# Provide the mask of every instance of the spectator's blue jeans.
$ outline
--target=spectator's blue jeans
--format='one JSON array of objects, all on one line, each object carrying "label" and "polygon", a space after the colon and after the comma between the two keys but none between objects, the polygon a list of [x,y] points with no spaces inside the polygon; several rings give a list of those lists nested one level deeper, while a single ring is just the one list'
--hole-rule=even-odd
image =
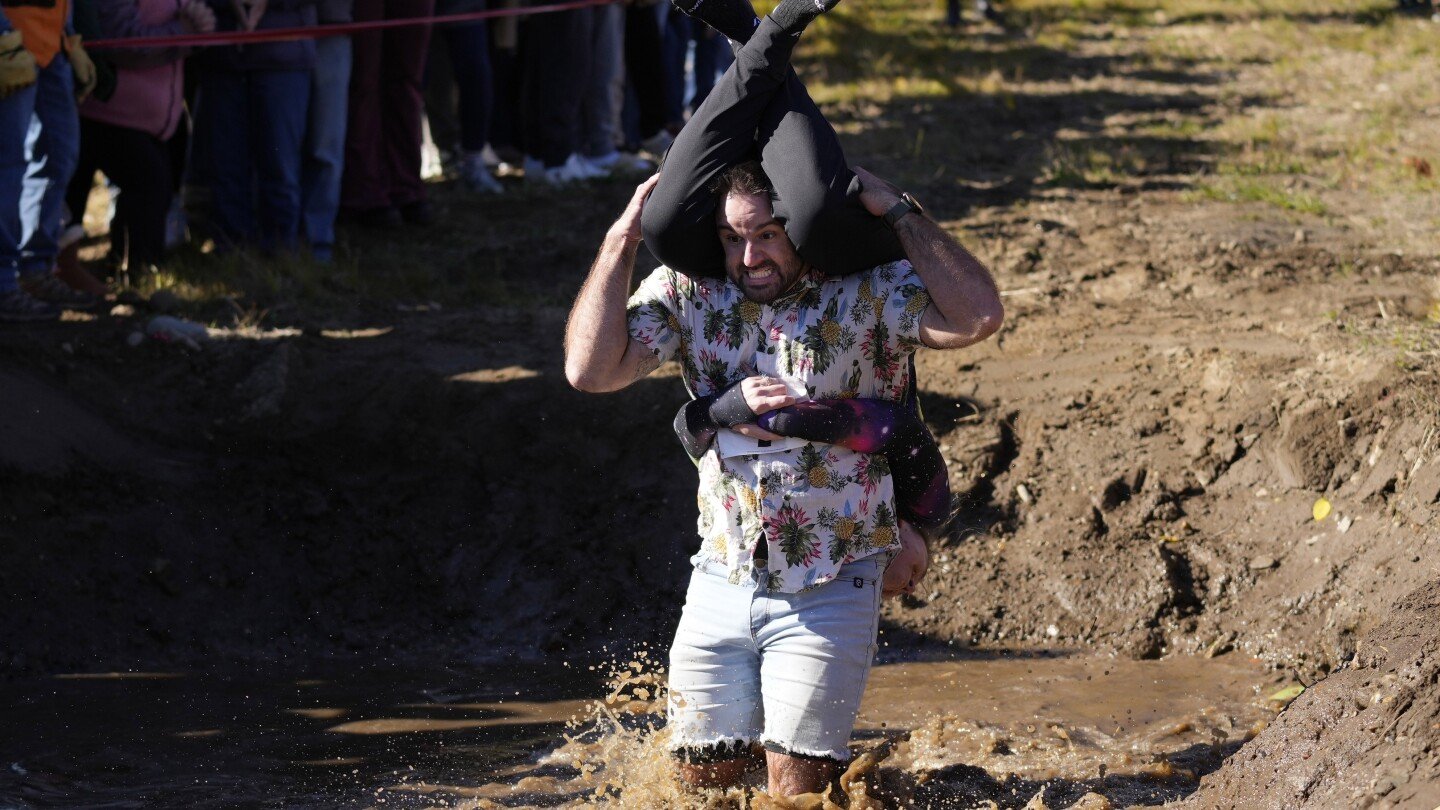
[{"label": "spectator's blue jeans", "polygon": [[314,257],[323,261],[332,259],[335,237],[335,221],[339,211],[345,147],[351,59],[351,38],[347,35],[319,38],[316,42],[316,63],[311,78],[311,95],[302,171],[302,213],[304,234]]},{"label": "spectator's blue jeans", "polygon": [[0,202],[0,246],[0,293],[12,292],[16,287],[21,238],[20,200],[27,164],[25,151],[26,133],[33,113],[37,88],[32,85],[0,100]]},{"label": "spectator's blue jeans", "polygon": [[66,57],[59,53],[49,65],[39,71],[37,84],[0,101],[0,204],[5,207],[0,219],[0,291],[7,291],[15,286],[15,270],[27,275],[51,272],[55,262],[65,192],[79,158],[79,123],[73,92],[73,73]]},{"label": "spectator's blue jeans", "polygon": [[618,3],[590,9],[593,16],[591,63],[587,71],[588,87],[582,100],[581,117],[582,139],[582,154],[591,157],[605,157],[615,152],[623,137],[620,125],[621,106],[623,101],[623,54],[624,10]]},{"label": "spectator's blue jeans", "polygon": [[468,153],[481,152],[489,138],[494,100],[494,82],[489,50],[488,26],[484,20],[455,25],[441,29],[447,46],[458,94],[458,112],[461,149]]},{"label": "spectator's blue jeans", "polygon": [[209,134],[214,215],[221,236],[233,244],[256,242],[266,252],[296,248],[301,224],[301,168],[310,94],[311,70],[212,70],[203,74],[199,114],[208,119],[203,129]]}]

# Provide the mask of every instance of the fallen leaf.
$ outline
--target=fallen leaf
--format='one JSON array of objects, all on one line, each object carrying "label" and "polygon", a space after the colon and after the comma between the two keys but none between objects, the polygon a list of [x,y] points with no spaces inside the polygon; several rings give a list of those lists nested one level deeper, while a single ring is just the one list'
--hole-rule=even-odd
[{"label": "fallen leaf", "polygon": [[1298,684],[1293,684],[1277,691],[1269,696],[1268,700],[1284,704],[1288,704],[1305,691],[1305,686]]},{"label": "fallen leaf", "polygon": [[1322,497],[1316,500],[1312,508],[1312,514],[1315,521],[1323,521],[1331,512],[1332,508],[1330,503],[1327,499]]},{"label": "fallen leaf", "polygon": [[1406,158],[1404,162],[1406,166],[1414,171],[1418,176],[1428,178],[1432,176],[1433,172],[1432,167],[1428,160],[1420,157],[1412,156]]}]

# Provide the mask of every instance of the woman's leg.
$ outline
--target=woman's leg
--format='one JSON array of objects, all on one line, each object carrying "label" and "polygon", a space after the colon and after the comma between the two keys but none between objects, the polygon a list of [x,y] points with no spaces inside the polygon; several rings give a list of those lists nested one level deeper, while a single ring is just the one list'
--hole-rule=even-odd
[{"label": "woman's leg", "polygon": [[121,191],[117,202],[115,222],[111,224],[112,248],[128,261],[128,267],[147,267],[162,262],[165,246],[165,224],[173,192],[170,163],[166,145],[149,133],[129,128],[86,121],[83,133],[102,139],[107,146],[98,157],[98,167]]},{"label": "woman's leg", "polygon": [[753,156],[755,134],[771,102],[789,74],[789,60],[797,39],[768,16],[738,53],[735,61],[686,125],[667,154],[661,177],[641,215],[644,238],[651,252],[668,267],[692,276],[724,276],[723,250],[717,237],[714,216],[717,204],[710,186],[723,171]]},{"label": "woman's leg", "polygon": [[803,84],[793,73],[773,101],[758,131],[762,166],[776,190],[775,215],[786,223],[786,230],[802,258],[831,276],[847,275],[905,258],[905,253],[892,229],[880,218],[869,213],[858,200],[860,185],[847,162],[836,133],[810,97]]},{"label": "woman's leg", "polygon": [[[756,137],[759,144],[761,162],[776,191],[775,215],[786,222],[786,231],[803,259],[831,275],[846,275],[906,257],[892,230],[879,218],[870,214],[858,201],[860,187],[845,158],[837,135],[811,98],[799,78],[788,64],[783,86],[774,93],[758,124]],[[747,0],[680,0],[676,5],[736,42],[748,43],[754,29],[754,12]],[[692,224],[684,239],[699,242],[700,226]],[[709,174],[703,188],[707,189],[717,172]],[[666,264],[687,273],[687,265]],[[702,114],[698,109],[691,123]],[[683,218],[690,225],[693,217]],[[673,158],[667,157],[667,169]],[[716,275],[697,271],[698,275]]]}]

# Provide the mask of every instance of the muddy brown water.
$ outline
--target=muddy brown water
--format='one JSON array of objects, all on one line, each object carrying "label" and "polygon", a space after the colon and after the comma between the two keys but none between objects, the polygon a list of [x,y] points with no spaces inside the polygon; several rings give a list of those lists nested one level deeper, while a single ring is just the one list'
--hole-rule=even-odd
[{"label": "muddy brown water", "polygon": [[[0,808],[57,806],[124,807],[471,807],[564,806],[593,802],[598,794],[623,807],[673,807],[682,800],[668,773],[656,708],[658,678],[644,654],[607,687],[590,666],[517,666],[467,670],[221,675],[178,672],[70,673],[0,686]],[[1143,803],[1189,791],[1195,776],[1167,763],[1193,749],[1235,743],[1274,714],[1266,699],[1276,678],[1255,661],[1238,658],[1132,661],[1081,655],[994,651],[957,660],[885,664],[874,669],[854,738],[857,750],[906,731],[910,736],[884,765],[912,774],[945,774],[947,768],[981,768],[995,784],[1086,783],[1130,774],[1158,791],[1106,791],[1117,804]],[[734,794],[700,799],[714,807],[735,803]]]}]

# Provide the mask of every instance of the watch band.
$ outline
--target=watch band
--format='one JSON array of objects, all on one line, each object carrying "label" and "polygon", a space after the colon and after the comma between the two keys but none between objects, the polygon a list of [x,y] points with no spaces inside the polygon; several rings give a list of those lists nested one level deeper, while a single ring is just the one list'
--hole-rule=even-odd
[{"label": "watch band", "polygon": [[923,210],[916,200],[907,193],[902,193],[900,199],[882,216],[886,223],[893,228],[900,219],[911,212],[919,212]]}]

